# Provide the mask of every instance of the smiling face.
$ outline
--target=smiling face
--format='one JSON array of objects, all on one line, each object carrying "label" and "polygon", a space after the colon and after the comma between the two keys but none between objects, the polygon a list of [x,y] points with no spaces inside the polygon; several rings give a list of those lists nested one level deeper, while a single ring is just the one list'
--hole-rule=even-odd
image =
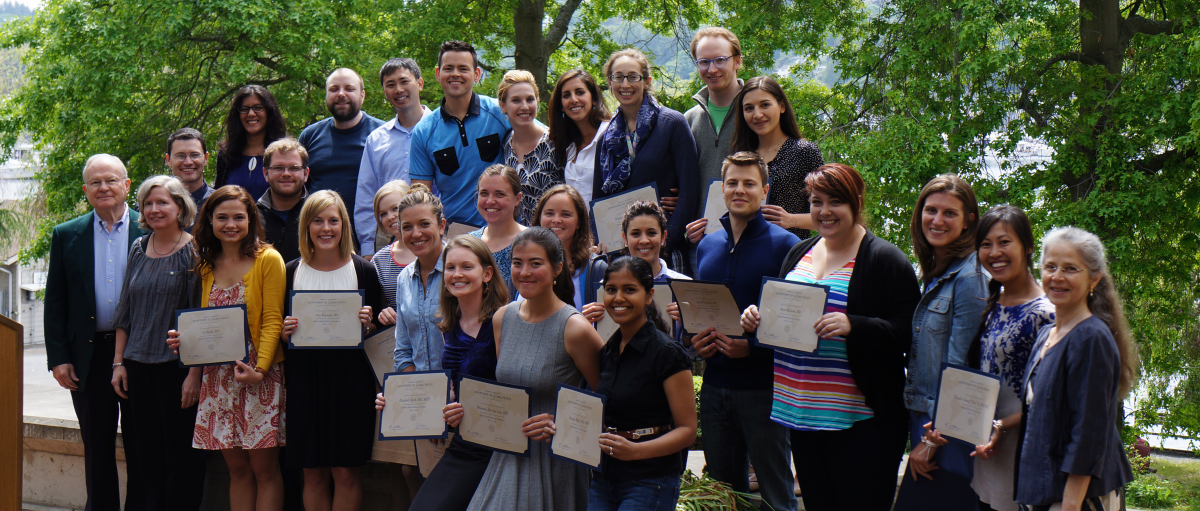
[{"label": "smiling face", "polygon": [[250,227],[248,214],[245,206],[238,200],[227,200],[214,207],[210,220],[215,237],[223,243],[239,243],[248,235]]},{"label": "smiling face", "polygon": [[404,209],[400,214],[400,228],[404,245],[418,258],[434,254],[440,254],[441,246],[441,233],[444,229],[445,220],[438,222],[434,216],[431,207],[426,204],[418,204]]},{"label": "smiling face", "polygon": [[308,225],[310,239],[314,246],[314,252],[332,251],[340,254],[340,245],[342,234],[342,220],[337,204],[332,204],[319,212]]},{"label": "smiling face", "polygon": [[538,109],[538,101],[536,92],[533,85],[523,82],[512,85],[508,90],[506,97],[500,106],[514,128],[519,127],[528,127],[534,123]]},{"label": "smiling face", "polygon": [[557,193],[547,199],[543,208],[540,219],[540,225],[549,229],[557,235],[564,247],[570,247],[579,226],[579,219],[574,202],[567,193]]},{"label": "smiling face", "polygon": [[562,263],[552,264],[549,260],[546,250],[539,244],[531,242],[527,242],[513,247],[511,259],[511,272],[513,283],[521,295],[527,299],[540,296],[544,293],[553,293],[553,284],[556,277],[562,270]]},{"label": "smiling face", "polygon": [[337,122],[346,122],[355,119],[361,111],[365,95],[361,78],[349,70],[338,70],[329,76],[326,82],[326,105],[329,112]]},{"label": "smiling face", "polygon": [[737,83],[737,72],[742,65],[741,56],[734,56],[734,49],[732,43],[723,37],[717,36],[706,36],[697,41],[695,59],[711,61],[720,57],[730,58],[722,69],[710,63],[707,70],[697,69],[701,78],[709,88],[711,92],[721,92],[726,90]]},{"label": "smiling face", "polygon": [[659,257],[662,245],[666,236],[666,231],[661,229],[656,218],[649,215],[642,215],[630,219],[626,231],[621,234],[631,254],[644,260],[652,265],[656,263]]},{"label": "smiling face", "polygon": [[974,220],[965,218],[963,201],[952,195],[943,191],[929,195],[926,199],[923,207],[921,224],[923,234],[928,242],[936,250],[948,246],[961,236],[969,221]]},{"label": "smiling face", "polygon": [[195,139],[188,140],[175,140],[171,145],[171,152],[166,155],[167,164],[172,173],[176,177],[190,190],[199,185],[203,179],[203,172],[208,160],[207,156],[200,141]]},{"label": "smiling face", "polygon": [[84,189],[87,200],[94,209],[103,210],[111,209],[126,201],[131,182],[126,176],[125,172],[111,160],[103,158],[97,158],[87,168],[84,174]]},{"label": "smiling face", "polygon": [[454,98],[462,98],[470,95],[473,85],[481,78],[481,70],[474,65],[474,61],[470,52],[446,52],[441,55],[440,64],[435,71],[436,79],[447,97]]},{"label": "smiling face", "polygon": [[[241,101],[240,109],[250,108],[243,113],[239,109],[239,115],[243,128],[248,136],[256,135],[262,132],[265,128],[268,115],[266,111],[264,102],[255,94],[250,94]],[[256,107],[262,111],[255,111]]]},{"label": "smiling face", "polygon": [[653,290],[647,291],[628,269],[622,269],[611,272],[607,275],[604,285],[603,303],[607,314],[619,325],[646,320],[646,307],[652,303],[653,297]]},{"label": "smiling face", "polygon": [[749,126],[760,138],[780,130],[780,117],[785,111],[773,95],[761,89],[755,89],[746,93],[743,98],[742,107],[743,116]]},{"label": "smiling face", "polygon": [[576,123],[581,123],[586,122],[594,106],[595,99],[582,79],[577,77],[569,80],[563,84],[562,91],[560,98],[562,109],[568,118]]},{"label": "smiling face", "polygon": [[493,277],[493,268],[489,266],[485,267],[471,250],[463,247],[454,247],[447,252],[444,263],[443,273],[445,285],[449,293],[459,299],[475,295],[482,296],[484,283],[490,282]]},{"label": "smiling face", "polygon": [[401,193],[393,193],[382,197],[379,202],[380,222],[388,234],[394,237],[400,238],[400,220],[398,212],[398,206],[403,197]]},{"label": "smiling face", "polygon": [[1078,306],[1081,302],[1085,302],[1089,294],[1100,279],[1100,272],[1093,274],[1085,263],[1079,250],[1071,244],[1059,242],[1045,247],[1042,259],[1042,287],[1050,302],[1058,308],[1065,310]]},{"label": "smiling face", "polygon": [[179,228],[179,217],[181,209],[166,188],[162,186],[156,186],[148,192],[141,206],[141,212],[151,230],[156,231],[174,228]]},{"label": "smiling face", "polygon": [[651,77],[644,74],[638,61],[631,57],[623,56],[615,60],[610,69],[610,75],[615,77],[642,76],[642,80],[638,82],[632,82],[625,80],[617,82],[610,79],[610,89],[622,107],[626,110],[636,112],[641,105],[646,88],[650,85]]},{"label": "smiling face", "polygon": [[726,169],[722,187],[724,200],[731,216],[735,216],[745,219],[752,217],[761,209],[761,205],[766,195],[768,187],[763,186],[760,170],[756,165],[739,165],[731,164]]},{"label": "smiling face", "polygon": [[515,207],[522,200],[519,192],[514,194],[509,182],[499,175],[490,175],[481,178],[478,185],[477,202],[477,210],[489,225],[495,223],[514,218]]},{"label": "smiling face", "polygon": [[419,92],[423,90],[424,84],[423,78],[415,78],[412,72],[408,69],[401,67],[384,77],[382,87],[385,97],[397,114],[411,107],[419,108]]},{"label": "smiling face", "polygon": [[287,199],[298,196],[304,192],[304,186],[310,170],[303,166],[303,160],[298,152],[278,152],[273,155],[270,167],[264,167],[263,171],[271,191],[275,197]]},{"label": "smiling face", "polygon": [[855,230],[855,225],[853,209],[849,203],[816,190],[812,190],[809,197],[811,218],[818,234],[824,238],[837,240],[843,236],[849,236]]},{"label": "smiling face", "polygon": [[990,274],[994,280],[1006,285],[1026,278],[1027,272],[1025,265],[1026,257],[1032,253],[1032,247],[1023,247],[1021,241],[1009,225],[1003,222],[996,222],[989,230],[979,248],[978,257],[981,263]]}]

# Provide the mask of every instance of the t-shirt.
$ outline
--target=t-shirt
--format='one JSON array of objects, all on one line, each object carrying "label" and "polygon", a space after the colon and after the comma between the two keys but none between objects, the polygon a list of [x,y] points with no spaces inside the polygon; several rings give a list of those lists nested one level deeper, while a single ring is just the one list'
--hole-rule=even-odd
[{"label": "t-shirt", "polygon": [[384,123],[364,112],[359,123],[350,129],[340,129],[336,128],[332,117],[321,120],[304,129],[297,141],[308,151],[310,172],[308,180],[308,190],[312,192],[323,190],[332,190],[340,194],[348,210],[352,210],[355,203],[358,174],[366,139],[370,133]]},{"label": "t-shirt", "polygon": [[707,106],[710,118],[714,126],[714,129],[719,133],[724,120],[728,113],[732,105],[728,105],[724,107],[720,107],[713,104],[710,98],[707,102]]}]

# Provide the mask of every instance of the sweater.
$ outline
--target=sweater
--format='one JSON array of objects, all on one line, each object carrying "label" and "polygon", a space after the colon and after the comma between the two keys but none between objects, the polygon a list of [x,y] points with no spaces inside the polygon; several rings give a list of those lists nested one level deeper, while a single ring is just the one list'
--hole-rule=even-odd
[{"label": "sweater", "polygon": [[[712,180],[721,178],[721,169],[724,159],[731,154],[731,145],[735,122],[733,118],[741,113],[739,108],[731,108],[729,114],[724,118],[719,133],[714,127],[708,109],[709,91],[707,85],[691,97],[698,104],[687,111],[684,116],[696,143],[698,154],[698,172],[701,196],[698,204],[705,204],[707,200],[707,184]],[[743,80],[738,79],[738,90],[744,86]]]},{"label": "sweater", "polygon": [[338,193],[349,211],[353,211],[356,198],[358,175],[366,140],[370,133],[385,123],[363,111],[360,121],[353,128],[343,129],[336,128],[332,117],[321,120],[305,128],[297,140],[308,151],[310,172],[307,184],[309,191],[331,190]]},{"label": "sweater", "polygon": [[[282,326],[286,282],[284,262],[278,251],[268,247],[262,251],[256,259],[252,268],[244,277],[246,318],[252,341],[258,356],[255,366],[265,372],[273,365],[279,363],[284,359],[284,352],[278,348]],[[202,271],[201,307],[209,307],[209,296],[214,283],[214,274],[207,265]]]}]

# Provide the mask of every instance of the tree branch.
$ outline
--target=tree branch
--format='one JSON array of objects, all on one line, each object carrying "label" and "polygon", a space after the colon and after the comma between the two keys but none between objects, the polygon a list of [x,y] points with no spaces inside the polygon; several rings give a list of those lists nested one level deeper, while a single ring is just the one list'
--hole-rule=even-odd
[{"label": "tree branch", "polygon": [[570,21],[582,0],[567,0],[560,6],[554,21],[545,33],[543,42],[544,54],[548,55],[557,50],[569,27]]},{"label": "tree branch", "polygon": [[1183,20],[1154,20],[1143,17],[1134,13],[1124,20],[1122,28],[1123,34],[1130,38],[1136,34],[1144,34],[1151,35],[1168,34],[1173,35],[1183,33]]},{"label": "tree branch", "polygon": [[1191,158],[1196,156],[1196,152],[1192,150],[1181,151],[1177,149],[1172,149],[1156,155],[1148,156],[1140,160],[1135,160],[1131,163],[1135,169],[1148,176],[1152,176],[1163,169],[1169,164],[1179,160]]}]

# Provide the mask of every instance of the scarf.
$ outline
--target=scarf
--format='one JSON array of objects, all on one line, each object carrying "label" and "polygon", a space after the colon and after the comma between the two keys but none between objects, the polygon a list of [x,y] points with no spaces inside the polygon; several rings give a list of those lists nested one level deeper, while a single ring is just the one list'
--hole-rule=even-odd
[{"label": "scarf", "polygon": [[[632,135],[633,145],[628,142],[626,123],[620,111],[609,124],[602,140],[603,153],[601,159],[602,195],[607,196],[621,192],[626,186],[630,178],[632,157],[644,144],[647,137],[656,124],[660,107],[650,94],[645,94],[637,113],[635,130]],[[631,144],[633,150],[631,155]]]}]

